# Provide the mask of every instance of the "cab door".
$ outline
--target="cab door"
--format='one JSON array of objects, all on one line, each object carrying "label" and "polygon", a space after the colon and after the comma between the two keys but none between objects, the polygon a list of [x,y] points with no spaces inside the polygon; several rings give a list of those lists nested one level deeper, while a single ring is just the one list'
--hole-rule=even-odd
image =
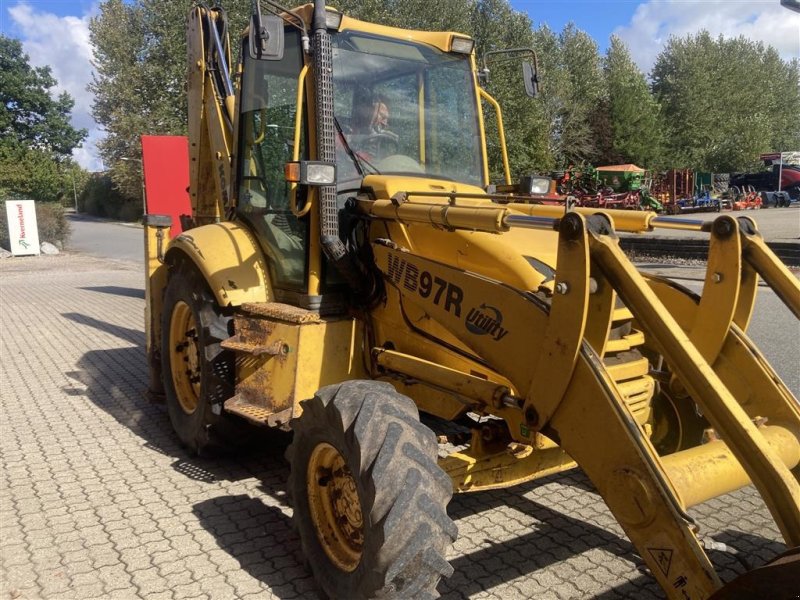
[{"label": "cab door", "polygon": [[[262,60],[251,58],[245,47],[240,101],[239,174],[237,216],[251,227],[267,257],[272,286],[278,301],[293,304],[302,304],[300,299],[306,295],[309,259],[309,217],[298,218],[290,209],[290,188],[284,177],[284,164],[293,160],[295,141],[295,123],[297,108],[298,77],[303,66],[303,57],[298,30],[288,26],[284,31],[285,47],[281,60]],[[307,124],[303,119],[299,140],[300,145],[299,154],[301,160],[307,158]]]}]

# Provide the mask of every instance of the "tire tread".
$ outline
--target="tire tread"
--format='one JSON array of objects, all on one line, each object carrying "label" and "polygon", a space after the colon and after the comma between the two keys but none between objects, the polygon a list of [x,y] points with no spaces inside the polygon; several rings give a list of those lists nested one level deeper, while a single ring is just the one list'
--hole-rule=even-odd
[{"label": "tire tread", "polygon": [[[416,405],[385,382],[353,381],[322,388],[313,399],[303,402],[304,414],[291,422],[296,436],[286,453],[292,465],[289,488],[296,490],[291,499],[296,503],[298,490],[303,491],[305,472],[294,464],[301,452],[296,448],[303,436],[319,430],[322,423],[333,424],[352,447],[353,461],[351,471],[362,483],[365,497],[361,502],[369,511],[369,520],[380,533],[381,542],[373,561],[380,580],[376,588],[353,596],[383,598],[437,597],[435,586],[439,579],[452,573],[452,568],[446,560],[445,551],[457,536],[457,527],[447,514],[446,506],[453,494],[451,480],[439,467],[436,460],[438,445],[432,431],[420,423]],[[304,550],[316,540],[307,540],[301,535]],[[328,594],[337,597],[324,583],[320,581]]]}]

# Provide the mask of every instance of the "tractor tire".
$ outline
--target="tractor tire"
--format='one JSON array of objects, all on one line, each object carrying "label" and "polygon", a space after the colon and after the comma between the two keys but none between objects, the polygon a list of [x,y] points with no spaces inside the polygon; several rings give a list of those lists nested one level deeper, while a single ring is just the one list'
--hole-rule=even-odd
[{"label": "tractor tire", "polygon": [[305,556],[318,584],[329,598],[345,600],[376,598],[437,598],[436,585],[442,576],[449,577],[453,571],[444,554],[457,535],[457,527],[445,511],[452,494],[452,481],[437,465],[437,442],[432,431],[420,423],[417,408],[410,399],[396,392],[390,384],[372,381],[349,381],[320,389],[314,398],[303,402],[301,416],[291,422],[294,438],[285,455],[290,463],[289,493],[294,509],[294,521]]},{"label": "tractor tire", "polygon": [[202,277],[193,266],[181,261],[170,270],[162,311],[162,368],[167,409],[171,423],[181,442],[191,452],[198,455],[214,455],[228,452],[252,437],[252,429],[248,424],[222,412],[223,402],[234,394],[235,364],[234,352],[221,348],[220,342],[231,336],[232,317],[223,313]]}]

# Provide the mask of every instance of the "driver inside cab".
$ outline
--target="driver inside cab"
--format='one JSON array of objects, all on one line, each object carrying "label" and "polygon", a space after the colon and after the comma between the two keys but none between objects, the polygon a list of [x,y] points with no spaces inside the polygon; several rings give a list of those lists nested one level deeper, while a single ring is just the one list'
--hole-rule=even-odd
[{"label": "driver inside cab", "polygon": [[377,133],[388,132],[389,109],[386,103],[381,99],[374,101],[373,104],[373,113],[371,121],[371,127],[373,131]]},{"label": "driver inside cab", "polygon": [[350,106],[349,117],[343,110],[337,117],[338,136],[337,141],[337,171],[340,182],[373,173],[399,172],[408,173],[420,173],[424,171],[417,161],[401,152],[401,136],[393,130],[399,128],[402,133],[407,133],[409,119],[393,119],[392,105],[386,95],[364,86],[355,86],[352,90],[352,97],[345,106]]},{"label": "driver inside cab", "polygon": [[389,130],[389,124],[390,112],[387,100],[379,96],[373,97],[369,94],[357,94],[354,98],[351,122],[351,134],[348,138],[353,150],[359,153],[359,157],[369,162],[373,162],[396,152],[398,141],[398,136]]}]

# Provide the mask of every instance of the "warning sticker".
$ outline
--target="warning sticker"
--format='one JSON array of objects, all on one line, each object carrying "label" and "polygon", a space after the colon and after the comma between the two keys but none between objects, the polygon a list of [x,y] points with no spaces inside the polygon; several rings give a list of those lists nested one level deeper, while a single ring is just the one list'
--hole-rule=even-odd
[{"label": "warning sticker", "polygon": [[656,562],[659,568],[665,577],[669,576],[670,569],[673,555],[673,550],[668,548],[648,548],[647,550]]}]

